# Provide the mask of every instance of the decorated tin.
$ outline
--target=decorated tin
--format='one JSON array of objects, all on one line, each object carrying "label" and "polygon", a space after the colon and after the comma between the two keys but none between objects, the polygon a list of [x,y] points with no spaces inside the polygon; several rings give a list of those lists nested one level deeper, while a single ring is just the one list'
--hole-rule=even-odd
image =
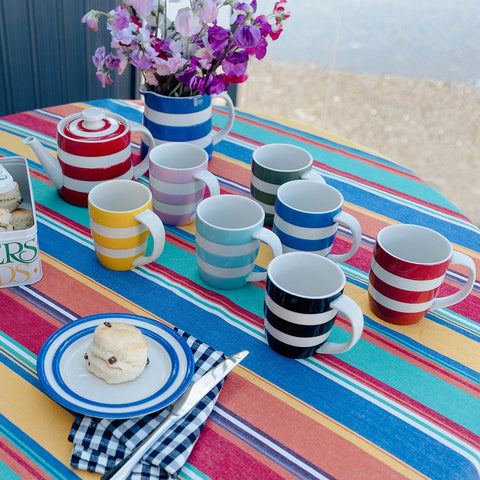
[{"label": "decorated tin", "polygon": [[6,182],[17,181],[22,197],[22,201],[18,208],[22,208],[33,211],[33,225],[26,229],[0,232],[0,287],[11,287],[30,284],[37,282],[42,278],[40,251],[38,243],[36,213],[28,166],[26,159],[22,157],[5,157],[0,159],[0,174],[4,174],[0,180],[2,192],[7,191]]}]

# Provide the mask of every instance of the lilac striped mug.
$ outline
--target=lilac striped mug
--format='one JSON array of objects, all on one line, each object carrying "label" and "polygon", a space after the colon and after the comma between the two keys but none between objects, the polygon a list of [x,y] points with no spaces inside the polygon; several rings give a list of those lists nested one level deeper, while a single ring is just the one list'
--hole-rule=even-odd
[{"label": "lilac striped mug", "polygon": [[208,170],[208,153],[200,147],[189,143],[164,143],[153,148],[150,153],[149,164],[149,184],[153,199],[153,209],[165,225],[185,225],[191,223],[195,220],[197,206],[204,197],[206,186],[211,197],[220,194],[218,179]]}]

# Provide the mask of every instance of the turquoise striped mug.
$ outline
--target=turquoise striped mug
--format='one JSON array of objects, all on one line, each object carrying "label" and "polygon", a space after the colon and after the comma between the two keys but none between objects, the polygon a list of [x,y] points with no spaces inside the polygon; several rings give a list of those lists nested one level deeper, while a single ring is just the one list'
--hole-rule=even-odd
[{"label": "turquoise striped mug", "polygon": [[282,253],[282,247],[279,239],[272,231],[263,227],[264,217],[263,209],[252,199],[237,195],[224,194],[207,198],[201,201],[197,208],[196,225],[196,256],[201,278],[211,286],[221,289],[231,289],[238,288],[249,282],[261,281],[266,279],[266,271],[253,271],[260,247],[260,242],[264,242],[271,248],[274,258]]}]

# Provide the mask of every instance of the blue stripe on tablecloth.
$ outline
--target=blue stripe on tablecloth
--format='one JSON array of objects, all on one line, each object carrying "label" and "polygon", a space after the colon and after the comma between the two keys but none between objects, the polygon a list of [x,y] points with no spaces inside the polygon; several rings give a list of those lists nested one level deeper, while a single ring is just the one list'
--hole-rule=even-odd
[{"label": "blue stripe on tablecloth", "polygon": [[0,414],[0,435],[22,452],[32,461],[53,479],[58,480],[78,480],[78,475],[73,471],[62,463],[10,421],[4,416]]}]

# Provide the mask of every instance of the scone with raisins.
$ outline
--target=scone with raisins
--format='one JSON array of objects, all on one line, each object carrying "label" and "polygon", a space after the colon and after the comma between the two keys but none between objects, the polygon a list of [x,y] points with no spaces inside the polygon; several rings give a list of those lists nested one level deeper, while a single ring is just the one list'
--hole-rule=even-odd
[{"label": "scone with raisins", "polygon": [[94,332],[92,341],[88,347],[85,357],[86,367],[93,374],[111,384],[117,384],[133,380],[142,374],[148,362],[147,352],[148,348],[148,343],[140,330],[134,326],[120,322],[104,322],[96,327]]}]

